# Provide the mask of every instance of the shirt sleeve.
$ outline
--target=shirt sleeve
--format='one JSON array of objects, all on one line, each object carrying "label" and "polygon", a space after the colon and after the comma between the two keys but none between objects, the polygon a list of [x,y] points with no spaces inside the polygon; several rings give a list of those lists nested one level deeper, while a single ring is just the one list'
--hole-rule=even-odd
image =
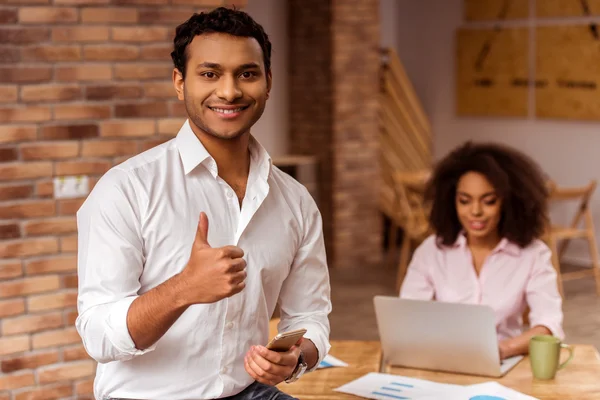
[{"label": "shirt sleeve", "polygon": [[434,238],[430,237],[419,246],[415,251],[407,269],[407,272],[402,284],[400,292],[400,297],[404,299],[417,300],[433,300],[435,292],[433,281],[430,275],[431,267],[431,258],[437,249],[431,247],[435,245]]},{"label": "shirt sleeve", "polygon": [[332,309],[330,297],[330,283],[323,236],[321,215],[313,199],[306,190],[303,199],[303,239],[299,249],[296,254],[288,275],[283,284],[280,294],[279,301],[281,316],[279,331],[286,331],[303,328],[308,329],[303,338],[311,340],[315,345],[318,351],[318,360],[311,371],[317,368],[319,364],[328,353],[331,347],[329,342],[330,326],[328,316]]},{"label": "shirt sleeve", "polygon": [[530,309],[529,319],[531,327],[540,326],[545,326],[551,331],[553,335],[564,340],[564,332],[562,326],[563,320],[562,303],[562,299],[558,290],[557,275],[551,260],[551,251],[544,243],[534,264],[528,281],[526,287],[526,300]]},{"label": "shirt sleeve", "polygon": [[143,269],[143,250],[138,203],[134,189],[127,172],[113,168],[101,178],[77,213],[78,237],[78,317],[76,321],[76,327],[87,353],[98,362],[105,363],[117,360],[126,360],[153,350],[154,346],[142,351],[136,348],[127,328],[127,314],[130,306],[137,297],[140,286],[139,279]]}]

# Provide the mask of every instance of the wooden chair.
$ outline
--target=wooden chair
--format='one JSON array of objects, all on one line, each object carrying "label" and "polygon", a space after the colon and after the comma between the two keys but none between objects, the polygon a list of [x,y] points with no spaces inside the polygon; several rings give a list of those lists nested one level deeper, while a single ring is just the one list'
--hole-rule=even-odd
[{"label": "wooden chair", "polygon": [[[590,200],[596,188],[597,184],[596,180],[592,180],[588,185],[582,187],[566,188],[559,188],[553,181],[549,182],[550,202],[567,201],[579,201],[579,206],[576,213],[571,222],[570,226],[564,226],[556,225],[551,223],[545,235],[544,239],[552,251],[552,261],[558,275],[558,284],[560,293],[564,298],[563,281],[578,279],[592,275],[595,279],[597,295],[600,295],[600,262],[594,228],[592,213],[590,207]],[[560,261],[566,250],[568,245],[572,239],[583,239],[587,240],[592,262],[592,268],[580,271],[561,273]],[[559,241],[563,242],[557,247]]]},{"label": "wooden chair", "polygon": [[413,247],[421,243],[431,232],[428,220],[428,213],[424,205],[424,193],[425,185],[430,176],[431,170],[420,170],[416,171],[398,171],[393,174],[395,198],[395,205],[392,217],[393,225],[390,237],[390,242],[395,248],[397,227],[403,228],[403,237],[400,252],[400,257],[398,268],[396,286],[396,290],[399,291],[403,280],[406,274],[408,265]]}]

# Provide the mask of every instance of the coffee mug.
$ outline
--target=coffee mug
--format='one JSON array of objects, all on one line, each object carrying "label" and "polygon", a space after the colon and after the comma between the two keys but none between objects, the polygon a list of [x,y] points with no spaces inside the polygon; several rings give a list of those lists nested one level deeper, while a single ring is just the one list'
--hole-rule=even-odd
[{"label": "coffee mug", "polygon": [[[554,379],[557,371],[565,367],[572,359],[574,355],[572,346],[562,343],[560,339],[549,335],[539,335],[531,338],[529,345],[529,357],[533,375],[536,379],[547,380]],[[561,348],[568,349],[570,354],[566,362],[560,363]]]}]

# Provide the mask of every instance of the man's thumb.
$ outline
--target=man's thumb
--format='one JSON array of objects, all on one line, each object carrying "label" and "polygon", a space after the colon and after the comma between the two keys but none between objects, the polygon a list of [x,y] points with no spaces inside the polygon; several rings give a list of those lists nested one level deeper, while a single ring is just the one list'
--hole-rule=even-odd
[{"label": "man's thumb", "polygon": [[197,230],[196,235],[196,243],[210,247],[208,240],[208,230],[209,224],[207,215],[203,212],[201,212]]}]

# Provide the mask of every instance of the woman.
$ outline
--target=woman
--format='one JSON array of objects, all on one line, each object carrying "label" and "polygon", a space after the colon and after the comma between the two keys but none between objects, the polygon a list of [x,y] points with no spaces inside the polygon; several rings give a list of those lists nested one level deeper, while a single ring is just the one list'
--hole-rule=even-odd
[{"label": "woman", "polygon": [[[436,167],[426,189],[426,202],[431,206],[430,223],[436,234],[429,237],[416,249],[400,292],[401,298],[490,305],[495,313],[501,359],[527,353],[529,340],[532,336],[544,334],[565,338],[562,326],[562,300],[558,290],[556,273],[551,262],[551,250],[538,238],[543,232],[547,222],[547,188],[542,174],[537,165],[528,157],[514,149],[496,144],[475,144],[468,142],[447,155]],[[530,329],[524,332],[522,315],[528,305],[530,309]]]}]

